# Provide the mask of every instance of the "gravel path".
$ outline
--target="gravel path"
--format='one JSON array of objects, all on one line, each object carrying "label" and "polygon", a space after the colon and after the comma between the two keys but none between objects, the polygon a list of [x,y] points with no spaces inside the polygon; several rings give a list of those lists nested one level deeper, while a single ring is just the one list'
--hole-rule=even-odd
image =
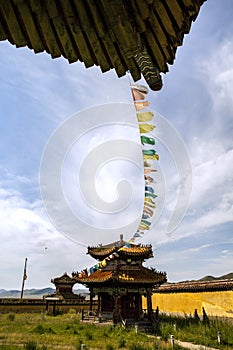
[{"label": "gravel path", "polygon": [[176,344],[181,346],[187,349],[194,350],[220,350],[216,348],[212,348],[202,345],[197,345],[187,342],[185,342],[177,340],[176,339],[175,344]]}]

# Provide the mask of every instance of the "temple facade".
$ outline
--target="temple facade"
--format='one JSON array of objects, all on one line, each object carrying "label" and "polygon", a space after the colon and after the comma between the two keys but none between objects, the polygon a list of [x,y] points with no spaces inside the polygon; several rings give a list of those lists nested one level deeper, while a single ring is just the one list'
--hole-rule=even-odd
[{"label": "temple facade", "polygon": [[50,280],[55,286],[56,290],[50,297],[56,298],[62,301],[71,301],[80,302],[84,300],[85,298],[84,296],[78,295],[73,293],[73,287],[75,283],[77,283],[75,279],[70,277],[67,273],[65,273],[61,276]]},{"label": "temple facade", "polygon": [[[143,262],[147,259],[153,257],[153,254],[151,245],[143,245],[129,244],[123,240],[122,235],[118,241],[108,245],[101,245],[94,247],[88,247],[87,255],[88,254],[98,261],[89,271],[85,270],[81,272],[73,272],[72,276],[77,282],[82,284],[89,288],[90,294],[90,309],[92,309],[92,301],[94,296],[98,296],[98,306],[97,310],[99,317],[107,317],[116,323],[125,320],[130,319],[139,320],[145,317],[152,321],[153,317],[152,302],[152,288],[159,286],[167,280],[165,272],[159,272],[154,269],[144,267]],[[142,296],[145,296],[147,301],[147,314],[144,313],[142,307]]]}]

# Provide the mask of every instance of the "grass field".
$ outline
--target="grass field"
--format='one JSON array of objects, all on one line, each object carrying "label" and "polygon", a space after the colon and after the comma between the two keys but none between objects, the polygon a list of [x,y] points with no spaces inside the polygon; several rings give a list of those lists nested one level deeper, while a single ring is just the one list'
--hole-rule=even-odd
[{"label": "grass field", "polygon": [[[233,350],[233,319],[227,318],[222,318],[214,317],[208,318],[208,315],[205,319],[201,320],[198,315],[196,317],[188,315],[184,315],[184,317],[172,316],[162,314],[161,319],[160,318],[159,328],[157,331],[162,337],[162,339],[167,339],[172,333],[175,338],[180,340],[190,342],[196,344],[201,344],[206,346],[213,347],[221,349]],[[218,339],[218,335],[220,335],[220,345]]]},{"label": "grass field", "polygon": [[86,344],[83,349],[99,349],[114,350],[118,349],[141,350],[168,349],[171,347],[165,342],[160,342],[153,338],[148,338],[144,333],[135,333],[135,330],[126,330],[120,326],[88,324],[83,324],[80,320],[80,316],[72,312],[66,314],[55,316],[46,316],[42,314],[2,314],[0,317],[0,349],[21,349],[34,350],[39,349],[43,350],[48,349],[82,349],[82,344]]},{"label": "grass field", "polygon": [[[204,323],[189,317],[177,318],[162,315],[160,321],[155,328],[154,337],[149,337],[145,334],[140,332],[136,333],[134,329],[126,329],[120,326],[116,326],[100,324],[85,324],[80,321],[80,316],[70,309],[70,313],[55,316],[50,316],[42,314],[16,314],[12,313],[8,314],[0,314],[0,349],[20,349],[35,350],[64,349],[71,350],[75,349],[102,350],[156,350],[154,349],[166,350],[171,349],[171,344],[169,340],[172,333],[177,339],[211,346],[226,350],[233,349],[233,325],[230,321],[226,321],[215,319]],[[221,331],[222,339],[222,343],[218,347],[217,338],[217,331]],[[177,344],[173,349],[182,349]],[[156,338],[160,335],[160,339]]]}]

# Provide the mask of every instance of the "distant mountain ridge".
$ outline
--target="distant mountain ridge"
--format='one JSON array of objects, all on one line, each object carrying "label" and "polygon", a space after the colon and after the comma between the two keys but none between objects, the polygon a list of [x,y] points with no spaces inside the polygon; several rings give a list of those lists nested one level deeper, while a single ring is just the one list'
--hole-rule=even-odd
[{"label": "distant mountain ridge", "polygon": [[222,280],[226,280],[233,279],[233,273],[229,273],[221,276],[216,277],[214,276],[208,275],[196,280],[187,280],[179,282],[175,282],[177,283],[192,282],[208,282]]},{"label": "distant mountain ridge", "polygon": [[[32,288],[34,289],[25,289],[23,294],[24,298],[43,298],[44,295],[54,294],[55,290],[54,288],[50,288],[36,289]],[[20,298],[21,294],[21,291],[19,290],[10,290],[0,289],[0,298]],[[88,290],[82,289],[76,289],[75,291],[74,289],[74,294],[86,295],[88,294]]]},{"label": "distant mountain ridge", "polygon": [[233,273],[228,273],[228,274],[217,277],[216,277],[209,275],[206,276],[198,280],[199,281],[211,281],[218,280],[233,279]]},{"label": "distant mountain ridge", "polygon": [[[29,298],[41,298],[44,296],[42,295],[51,294],[56,290],[52,288],[34,289],[34,288],[32,289],[25,289],[23,295],[24,297]],[[21,291],[19,290],[10,290],[0,289],[0,298],[20,298],[21,294]]]},{"label": "distant mountain ridge", "polygon": [[[24,292],[23,296],[26,298],[43,298],[44,295],[52,294],[56,291],[55,290],[54,288],[48,288],[38,289],[32,288],[34,289],[25,289]],[[229,273],[218,277],[216,277],[209,275],[205,276],[198,280],[194,280],[182,281],[185,282],[194,282],[198,281],[209,282],[217,280],[233,279],[233,273]],[[21,294],[21,290],[10,290],[0,289],[0,298],[20,298]],[[74,289],[74,293],[86,296],[89,293],[87,289]]]}]

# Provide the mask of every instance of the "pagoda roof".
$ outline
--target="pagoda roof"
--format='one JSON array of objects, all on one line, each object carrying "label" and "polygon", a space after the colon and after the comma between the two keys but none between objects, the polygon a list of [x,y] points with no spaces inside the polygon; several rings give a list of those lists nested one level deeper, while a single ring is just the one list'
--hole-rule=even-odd
[{"label": "pagoda roof", "polygon": [[150,245],[143,245],[139,244],[137,245],[133,244],[127,245],[123,240],[122,244],[117,246],[113,243],[111,245],[92,247],[88,247],[88,251],[87,254],[91,255],[94,259],[102,260],[106,258],[115,252],[119,257],[124,258],[128,258],[133,257],[137,258],[146,259],[153,257],[152,246]]},{"label": "pagoda roof", "polygon": [[221,291],[232,290],[233,288],[233,279],[224,279],[226,280],[206,281],[190,281],[186,282],[170,283],[165,284],[154,290],[154,293],[179,293],[184,292],[182,293],[189,292],[202,292]]},{"label": "pagoda roof", "polygon": [[196,18],[202,5],[206,0],[102,0],[46,0],[42,1],[22,0],[0,0],[0,40],[7,40],[18,48],[26,46],[38,53],[45,51],[53,58],[63,57],[71,63],[78,61],[83,62],[86,67],[99,66],[102,72],[114,69],[119,77],[124,76],[128,70],[135,81],[141,79],[141,68],[134,58],[145,50],[150,57],[152,64],[158,68],[159,72],[168,72],[168,65],[174,63],[177,47],[182,45],[184,36],[189,33],[192,23]]},{"label": "pagoda roof", "polygon": [[62,275],[62,276],[51,279],[51,282],[56,285],[57,284],[67,284],[71,285],[77,283],[75,279],[70,277],[66,272]]},{"label": "pagoda roof", "polygon": [[88,276],[89,275],[84,275],[77,277],[77,282],[83,284],[88,285],[92,285],[99,284],[116,282],[120,284],[126,284],[133,285],[144,284],[153,286],[154,285],[159,285],[166,282],[166,273],[162,272],[159,272],[143,267],[132,269],[127,268],[129,267],[121,267],[118,271],[110,270],[98,270]]}]

